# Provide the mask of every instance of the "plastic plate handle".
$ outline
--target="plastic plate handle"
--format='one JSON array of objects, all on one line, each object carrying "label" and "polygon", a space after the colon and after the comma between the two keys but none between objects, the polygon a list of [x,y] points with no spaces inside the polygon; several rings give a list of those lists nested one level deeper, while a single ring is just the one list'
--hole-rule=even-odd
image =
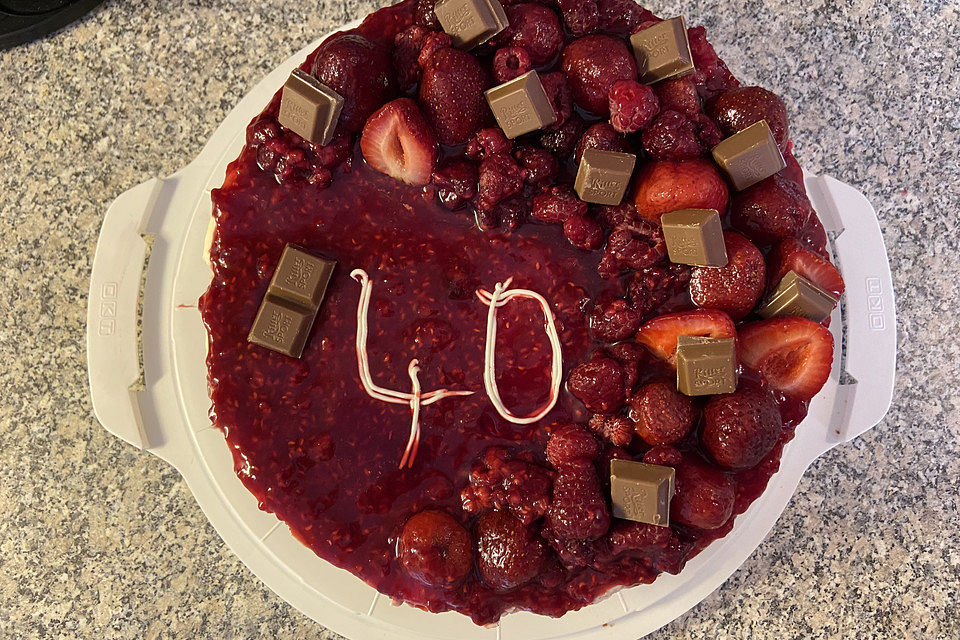
[{"label": "plastic plate handle", "polygon": [[142,229],[155,203],[162,181],[152,179],[127,191],[115,200],[106,213],[99,235],[90,284],[87,319],[87,350],[88,370],[94,413],[104,428],[123,440],[141,449],[150,447],[139,408],[137,383],[140,377],[137,328],[137,312],[141,278],[147,248]]},{"label": "plastic plate handle", "polygon": [[852,440],[877,424],[887,412],[892,401],[896,364],[896,314],[891,274],[881,231],[874,209],[866,197],[853,187],[830,177],[809,177],[806,182],[810,198],[829,232],[835,233],[834,248],[846,285],[844,314],[845,336],[845,354],[844,371],[834,411],[834,424],[838,441]]}]

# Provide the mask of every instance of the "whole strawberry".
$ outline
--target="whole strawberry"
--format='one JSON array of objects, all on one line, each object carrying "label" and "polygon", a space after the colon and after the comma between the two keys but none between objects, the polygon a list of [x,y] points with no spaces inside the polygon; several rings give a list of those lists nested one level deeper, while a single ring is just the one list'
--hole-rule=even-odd
[{"label": "whole strawberry", "polygon": [[672,444],[682,439],[691,429],[698,415],[697,407],[694,401],[676,390],[676,385],[663,382],[653,382],[641,387],[630,400],[630,416],[634,421],[637,434],[648,444],[653,445]]},{"label": "whole strawberry", "polygon": [[440,142],[447,145],[465,144],[490,119],[491,115],[484,93],[491,83],[488,73],[475,57],[465,52],[450,47],[435,52],[423,70],[419,92],[419,101]]},{"label": "whole strawberry", "polygon": [[671,504],[671,520],[687,526],[708,530],[718,528],[725,524],[732,515],[736,494],[736,485],[732,479],[719,470],[691,457],[687,457],[676,467],[675,484],[675,494]]},{"label": "whole strawberry", "polygon": [[589,35],[573,40],[562,52],[562,68],[570,83],[574,102],[583,109],[599,116],[607,116],[609,112],[608,94],[612,86],[619,80],[635,80],[637,76],[637,67],[634,57],[623,40],[605,35]]},{"label": "whole strawberry", "polygon": [[730,469],[743,469],[755,466],[768,454],[778,440],[783,424],[777,403],[770,391],[760,388],[742,388],[734,393],[717,396],[710,399],[704,407],[704,426],[701,439],[704,446],[716,462]]},{"label": "whole strawberry", "polygon": [[450,588],[460,582],[473,567],[473,543],[470,535],[460,523],[446,512],[435,510],[427,510],[416,514],[407,521],[399,537],[397,545],[397,554],[400,562],[407,574],[413,578],[430,586],[442,588]]},{"label": "whole strawberry", "polygon": [[787,238],[799,238],[807,227],[809,219],[816,215],[801,186],[777,173],[736,194],[732,197],[730,205],[730,222],[732,226],[760,246],[769,246]]},{"label": "whole strawberry", "polygon": [[528,582],[539,574],[546,557],[546,549],[538,534],[505,511],[491,511],[482,515],[476,525],[477,553],[477,564],[481,578],[488,585],[498,591],[507,591]]},{"label": "whole strawberry", "polygon": [[789,137],[787,115],[784,102],[773,92],[758,86],[734,88],[719,95],[711,105],[710,114],[719,125],[724,135],[728,136],[738,132],[761,120],[766,120],[780,148],[785,149]]},{"label": "whole strawberry", "polygon": [[639,215],[659,225],[661,214],[682,209],[716,209],[722,216],[726,212],[729,194],[728,187],[713,161],[701,158],[673,161],[656,161],[645,164],[637,173],[633,194],[633,200]]},{"label": "whole strawberry", "polygon": [[729,262],[724,267],[694,267],[691,272],[689,290],[692,301],[699,307],[724,311],[734,320],[738,320],[746,316],[754,307],[764,292],[766,281],[766,268],[763,255],[755,245],[741,235],[734,232],[723,232]]}]

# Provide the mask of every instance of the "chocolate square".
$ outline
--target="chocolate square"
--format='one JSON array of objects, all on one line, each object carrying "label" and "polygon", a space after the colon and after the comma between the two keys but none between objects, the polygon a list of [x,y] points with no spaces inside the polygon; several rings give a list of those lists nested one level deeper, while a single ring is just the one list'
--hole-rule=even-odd
[{"label": "chocolate square", "polygon": [[300,307],[285,300],[268,296],[262,302],[248,337],[250,342],[296,358],[301,356],[315,316],[317,311]]},{"label": "chocolate square", "polygon": [[782,279],[768,300],[757,310],[758,314],[765,318],[788,316],[796,316],[806,318],[816,322],[823,322],[831,313],[839,298],[791,270]]},{"label": "chocolate square", "polygon": [[734,338],[722,339],[682,335],[678,337],[677,356],[677,386],[679,391],[689,396],[710,395],[735,392],[737,384],[737,358]]},{"label": "chocolate square", "polygon": [[679,264],[721,267],[726,265],[728,261],[719,214],[716,210],[687,209],[664,213],[661,217],[661,223],[670,261]]},{"label": "chocolate square", "polygon": [[778,172],[786,166],[784,159],[768,124],[765,120],[761,120],[722,141],[711,151],[715,160],[728,176],[737,190],[742,190]]},{"label": "chocolate square", "polygon": [[632,35],[630,40],[638,66],[640,82],[650,84],[693,71],[694,67],[684,18],[680,16],[666,20]]},{"label": "chocolate square", "polygon": [[300,306],[312,309],[318,308],[323,298],[336,263],[332,261],[316,257],[289,243],[285,248],[269,285],[268,293],[273,296],[285,299]]},{"label": "chocolate square", "polygon": [[488,40],[508,26],[508,19],[499,0],[440,0],[435,4],[434,12],[444,31],[451,36],[454,45],[460,48],[469,49]]},{"label": "chocolate square", "polygon": [[343,105],[344,100],[341,96],[312,76],[296,68],[289,77],[282,91],[278,120],[281,125],[312,143],[319,145],[326,145],[332,140]]},{"label": "chocolate square", "polygon": [[580,199],[586,202],[599,204],[612,205],[620,204],[631,178],[636,161],[636,156],[632,154],[615,152],[589,148],[584,150],[575,180],[574,188]]},{"label": "chocolate square", "polygon": [[489,105],[500,127],[508,138],[514,138],[529,132],[548,126],[556,121],[556,114],[536,71],[532,70],[518,77],[488,90],[485,95]]},{"label": "chocolate square", "polygon": [[611,477],[611,494],[612,512],[614,517],[665,527],[669,526],[670,503],[674,494],[675,472],[674,468],[618,459],[613,459],[610,463]]}]

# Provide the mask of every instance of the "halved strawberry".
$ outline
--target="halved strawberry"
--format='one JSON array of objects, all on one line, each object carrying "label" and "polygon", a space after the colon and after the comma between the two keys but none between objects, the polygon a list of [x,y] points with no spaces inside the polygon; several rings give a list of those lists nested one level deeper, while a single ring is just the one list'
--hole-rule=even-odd
[{"label": "halved strawberry", "polygon": [[780,317],[744,325],[739,332],[741,362],[760,372],[770,386],[784,394],[800,400],[808,400],[818,393],[828,379],[833,359],[833,338],[829,330],[817,323],[800,317]]},{"label": "halved strawberry", "polygon": [[676,353],[678,336],[683,335],[717,338],[736,338],[736,330],[733,322],[727,314],[721,311],[709,309],[699,309],[663,315],[652,319],[641,328],[636,337],[637,341],[647,346],[654,355],[676,367]]},{"label": "halved strawberry", "polygon": [[716,209],[722,217],[726,212],[729,196],[728,187],[713,162],[702,158],[677,161],[666,160],[647,163],[638,172],[633,191],[633,199],[638,213],[644,218],[659,225],[662,213],[685,209]]},{"label": "halved strawberry", "polygon": [[734,320],[742,319],[751,311],[763,293],[765,284],[765,265],[763,256],[759,249],[745,237],[735,232],[728,231],[723,233],[723,237],[729,262],[723,267],[692,267],[689,289],[692,301],[699,307],[721,310],[727,313]]},{"label": "halved strawberry", "polygon": [[387,103],[367,120],[361,136],[360,145],[364,158],[372,168],[403,182],[414,185],[425,185],[430,181],[438,155],[436,137],[412,98],[400,98]]},{"label": "halved strawberry", "polygon": [[831,263],[805,247],[797,239],[791,238],[781,242],[773,252],[768,256],[767,285],[768,290],[775,288],[781,280],[789,271],[793,271],[822,288],[837,296],[841,295],[845,287],[840,271]]}]

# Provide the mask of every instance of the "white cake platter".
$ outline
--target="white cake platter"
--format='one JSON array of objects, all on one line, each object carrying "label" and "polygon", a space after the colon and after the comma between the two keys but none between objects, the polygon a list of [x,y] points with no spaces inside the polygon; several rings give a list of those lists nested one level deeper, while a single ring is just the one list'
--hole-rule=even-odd
[{"label": "white cake platter", "polygon": [[[146,181],[119,196],[107,210],[96,249],[88,302],[87,333],[89,379],[95,413],[105,429],[120,438],[169,462],[181,473],[205,514],[228,546],[272,591],[319,623],[353,640],[542,640],[559,638],[636,640],[684,614],[722,584],[762,542],[790,500],[805,469],[821,454],[864,433],[883,418],[892,400],[896,355],[895,307],[888,261],[875,210],[855,188],[829,177],[806,177],[808,193],[831,238],[831,249],[848,286],[841,307],[834,311],[830,328],[836,340],[832,374],[783,452],[781,465],[764,492],[735,523],[731,532],[692,559],[679,575],[662,575],[652,584],[619,590],[591,605],[556,619],[523,612],[508,613],[495,626],[479,627],[459,613],[430,614],[405,604],[398,606],[353,575],[326,562],[294,538],[285,524],[262,510],[234,473],[232,458],[221,432],[210,424],[205,361],[207,338],[196,303],[212,277],[204,258],[205,237],[212,211],[210,191],[223,183],[226,166],[243,148],[245,128],[321,38],[290,57],[247,94],[221,124],[197,159],[170,177]],[[142,299],[141,338],[138,345],[138,303]]]}]

